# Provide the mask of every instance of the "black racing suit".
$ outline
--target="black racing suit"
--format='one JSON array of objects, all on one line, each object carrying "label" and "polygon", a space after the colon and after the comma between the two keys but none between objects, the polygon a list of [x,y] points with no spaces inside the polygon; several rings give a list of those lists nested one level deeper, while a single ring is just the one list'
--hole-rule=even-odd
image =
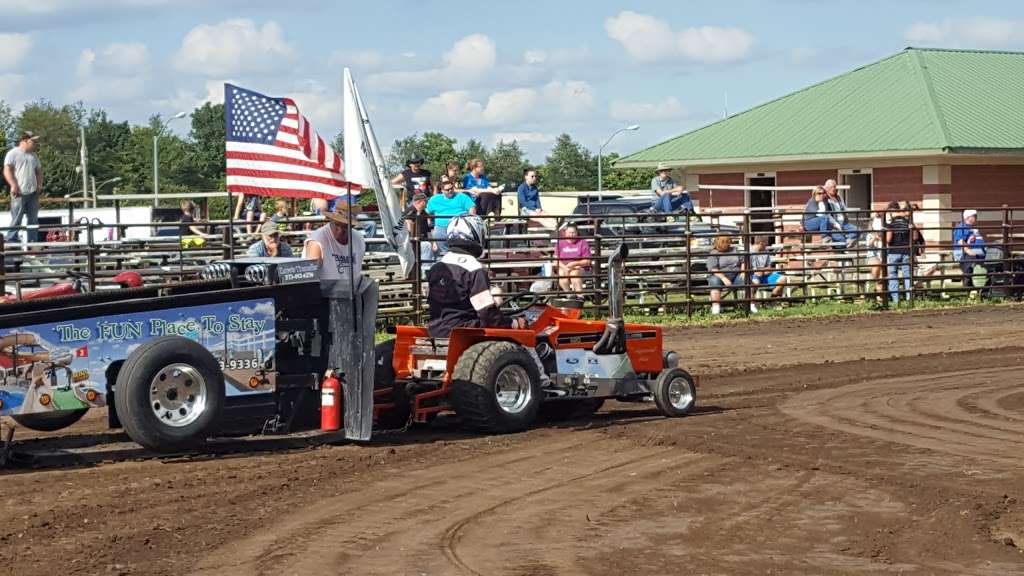
[{"label": "black racing suit", "polygon": [[455,327],[484,327],[509,328],[513,326],[513,320],[504,316],[499,309],[491,293],[486,271],[475,257],[453,247],[442,259],[431,267],[428,273],[430,317],[428,328],[430,335],[436,338],[447,338]]}]

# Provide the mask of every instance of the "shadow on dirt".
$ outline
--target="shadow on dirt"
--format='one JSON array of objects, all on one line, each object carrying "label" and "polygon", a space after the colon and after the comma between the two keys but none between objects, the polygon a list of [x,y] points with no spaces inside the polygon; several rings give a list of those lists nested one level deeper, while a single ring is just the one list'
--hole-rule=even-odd
[{"label": "shadow on dirt", "polygon": [[[159,460],[167,464],[208,461],[214,459],[252,457],[274,452],[314,449],[327,446],[348,445],[376,448],[458,441],[481,437],[462,430],[456,416],[440,416],[428,425],[413,426],[406,430],[377,431],[372,442],[354,442],[346,440],[343,432],[306,431],[282,436],[254,436],[211,439],[200,452],[159,454],[136,445],[124,432],[116,431],[58,437],[32,438],[14,442],[6,467],[0,470],[0,476],[56,468],[69,469],[91,467],[110,463],[149,460]],[[583,418],[553,422],[541,422],[537,428],[586,429],[634,425],[665,418],[651,407],[632,408],[621,406]],[[713,406],[701,406],[681,420],[725,412],[724,408]]]}]

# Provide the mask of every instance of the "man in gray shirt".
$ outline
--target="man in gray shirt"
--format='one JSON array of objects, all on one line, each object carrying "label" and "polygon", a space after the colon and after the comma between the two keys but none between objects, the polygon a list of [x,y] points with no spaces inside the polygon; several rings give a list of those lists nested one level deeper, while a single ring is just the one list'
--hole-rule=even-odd
[{"label": "man in gray shirt", "polygon": [[[37,234],[39,202],[39,194],[43,185],[43,177],[40,163],[35,151],[37,147],[38,136],[28,130],[21,134],[18,146],[7,152],[4,162],[4,177],[10,189],[11,199],[11,227],[20,226],[23,217],[27,220],[28,228],[26,234],[27,242],[35,242]],[[10,242],[16,242],[18,238],[18,230],[10,230],[5,239]]]}]

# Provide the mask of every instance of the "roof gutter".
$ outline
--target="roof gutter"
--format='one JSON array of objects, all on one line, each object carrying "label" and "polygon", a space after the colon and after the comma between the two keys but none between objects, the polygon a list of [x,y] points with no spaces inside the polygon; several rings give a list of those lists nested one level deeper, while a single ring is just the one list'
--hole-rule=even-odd
[{"label": "roof gutter", "polygon": [[[667,163],[678,168],[689,167],[728,165],[798,163],[813,161],[845,160],[913,158],[960,153],[973,152],[973,149],[929,149],[921,150],[887,151],[848,153],[786,155],[755,157],[666,159],[651,161],[630,161],[626,159],[620,159],[613,163],[614,168],[654,168],[660,163]],[[1023,154],[1024,149],[1008,149],[1006,153]]]}]

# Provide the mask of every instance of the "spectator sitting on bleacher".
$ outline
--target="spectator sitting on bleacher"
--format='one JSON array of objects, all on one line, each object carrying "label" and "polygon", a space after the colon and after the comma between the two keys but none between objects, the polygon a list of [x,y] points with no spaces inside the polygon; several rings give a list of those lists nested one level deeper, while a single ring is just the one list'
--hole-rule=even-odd
[{"label": "spectator sitting on bleacher", "polygon": [[[749,258],[751,269],[751,283],[755,286],[766,286],[771,288],[771,297],[780,297],[788,278],[781,272],[774,269],[771,254],[767,252],[768,240],[766,236],[759,236],[754,239]],[[757,312],[757,305],[752,302],[750,306],[751,312]]]},{"label": "spectator sitting on bleacher", "polygon": [[576,293],[583,293],[582,273],[591,265],[592,253],[591,248],[587,240],[579,238],[579,232],[576,224],[570,223],[563,228],[561,238],[557,243],[556,251],[558,267],[558,280],[560,289],[566,291],[571,290]]},{"label": "spectator sitting on bleacher", "polygon": [[988,270],[985,264],[986,252],[984,237],[976,226],[977,222],[977,211],[972,209],[963,210],[963,221],[955,227],[953,234],[953,255],[955,260],[959,262],[963,277],[964,288],[970,288],[973,284],[972,280],[975,266],[981,266],[987,274]]},{"label": "spectator sitting on bleacher", "polygon": [[832,242],[846,242],[847,246],[851,246],[857,241],[859,234],[859,228],[848,221],[847,214],[848,210],[843,199],[839,196],[836,181],[832,179],[827,179],[824,185],[824,189],[826,193],[825,199],[828,205],[828,209],[832,216],[838,226],[838,231],[831,233]]},{"label": "spectator sitting on bleacher", "polygon": [[280,240],[280,232],[275,222],[271,221],[267,221],[262,224],[260,229],[261,239],[248,247],[247,255],[255,257],[293,257],[293,252],[290,246],[286,243]]},{"label": "spectator sitting on bleacher", "polygon": [[651,180],[651,190],[654,196],[652,206],[653,211],[669,214],[680,212],[692,215],[695,211],[692,199],[682,185],[677,185],[670,175],[671,167],[663,163],[659,163],[656,170],[656,175]]},{"label": "spectator sitting on bleacher", "polygon": [[744,268],[742,263],[743,259],[732,244],[730,235],[719,235],[714,238],[713,248],[709,253],[707,260],[708,282],[710,288],[711,310],[712,314],[716,315],[720,313],[721,293],[723,288],[727,290],[736,287],[741,287],[744,283],[743,274]]},{"label": "spectator sitting on bleacher", "polygon": [[841,234],[843,231],[842,227],[831,214],[824,187],[816,186],[813,190],[810,198],[805,206],[802,225],[805,232],[822,234],[822,242],[831,242],[832,238],[830,235],[831,231],[836,230]]}]

